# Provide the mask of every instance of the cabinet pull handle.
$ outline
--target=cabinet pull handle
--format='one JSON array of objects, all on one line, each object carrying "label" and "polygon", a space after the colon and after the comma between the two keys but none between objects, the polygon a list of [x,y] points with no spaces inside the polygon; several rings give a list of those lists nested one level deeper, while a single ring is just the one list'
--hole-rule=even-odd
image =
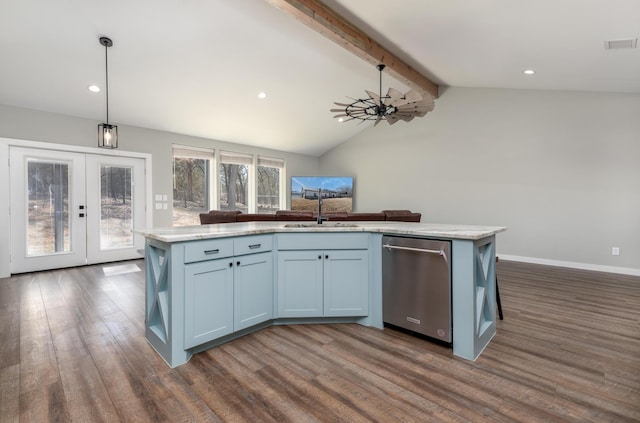
[{"label": "cabinet pull handle", "polygon": [[320,255],[318,255],[318,259],[322,259],[322,256]]},{"label": "cabinet pull handle", "polygon": [[240,266],[241,263],[239,262],[241,261],[237,261],[236,265],[239,266]]},{"label": "cabinet pull handle", "polygon": [[215,254],[219,253],[219,249],[214,249],[212,250],[204,250],[204,254],[208,255]]},{"label": "cabinet pull handle", "polygon": [[233,267],[233,262],[230,262],[229,265],[229,267]]},{"label": "cabinet pull handle", "polygon": [[329,259],[329,256],[327,255],[325,255],[325,259]]},{"label": "cabinet pull handle", "polygon": [[261,243],[257,243],[259,244],[255,244],[249,245],[249,248],[252,249],[260,248],[261,247]]}]

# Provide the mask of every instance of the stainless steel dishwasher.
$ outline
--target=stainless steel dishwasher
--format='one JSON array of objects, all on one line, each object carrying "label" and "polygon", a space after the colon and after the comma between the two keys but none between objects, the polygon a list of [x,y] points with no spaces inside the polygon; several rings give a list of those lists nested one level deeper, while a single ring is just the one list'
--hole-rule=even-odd
[{"label": "stainless steel dishwasher", "polygon": [[383,322],[419,333],[448,343],[452,342],[451,288],[450,242],[446,241],[388,236],[383,236],[382,268],[383,284]]}]

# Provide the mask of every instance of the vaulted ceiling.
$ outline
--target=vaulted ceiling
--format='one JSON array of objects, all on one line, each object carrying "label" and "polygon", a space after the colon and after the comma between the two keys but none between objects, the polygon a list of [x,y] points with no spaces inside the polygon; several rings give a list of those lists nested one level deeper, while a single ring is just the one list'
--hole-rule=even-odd
[{"label": "vaulted ceiling", "polygon": [[[137,126],[312,155],[321,154],[372,124],[338,123],[329,111],[334,102],[365,96],[364,90],[378,89],[377,69],[264,0],[115,0],[107,2],[92,0],[0,0],[0,103],[103,121],[105,116],[104,91],[95,95],[86,89],[90,84],[104,85],[104,50],[97,38],[109,35],[115,45],[109,49],[110,120],[117,124]],[[419,72],[441,86],[594,91],[640,94],[640,49],[605,49],[605,41],[634,40],[640,37],[640,2],[633,0],[588,1],[428,0],[325,0],[325,4],[350,21]],[[390,86],[406,92],[408,86],[386,74],[383,78],[383,92]],[[524,69],[535,69],[535,75],[523,75]],[[256,96],[262,91],[268,94],[264,100]]]}]

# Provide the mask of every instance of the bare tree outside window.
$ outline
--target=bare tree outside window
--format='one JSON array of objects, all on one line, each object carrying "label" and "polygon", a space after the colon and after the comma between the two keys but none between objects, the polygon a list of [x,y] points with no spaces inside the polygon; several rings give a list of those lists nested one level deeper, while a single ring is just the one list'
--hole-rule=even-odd
[{"label": "bare tree outside window", "polygon": [[199,214],[208,212],[210,206],[209,191],[210,177],[209,173],[210,165],[210,160],[205,158],[185,157],[174,157],[173,162],[173,226],[200,225]]},{"label": "bare tree outside window", "polygon": [[280,169],[278,168],[265,166],[258,166],[257,171],[257,188],[258,196],[257,209],[258,213],[275,213],[280,207]]},{"label": "bare tree outside window", "polygon": [[219,193],[220,198],[219,205],[219,210],[239,210],[244,213],[248,213],[248,193],[249,165],[244,164],[220,163],[219,184],[220,188]]},{"label": "bare tree outside window", "polygon": [[101,249],[120,248],[134,245],[133,233],[130,231],[133,227],[132,174],[133,169],[129,167],[100,165],[101,174],[100,185],[101,189],[100,212],[100,243]]},{"label": "bare tree outside window", "polygon": [[[173,226],[200,225],[199,214],[208,212],[212,208],[229,211],[236,210],[246,213],[274,213],[282,207],[283,197],[284,159],[243,153],[223,151],[216,152],[212,149],[184,146],[173,144]],[[217,173],[212,164],[217,156]]]}]

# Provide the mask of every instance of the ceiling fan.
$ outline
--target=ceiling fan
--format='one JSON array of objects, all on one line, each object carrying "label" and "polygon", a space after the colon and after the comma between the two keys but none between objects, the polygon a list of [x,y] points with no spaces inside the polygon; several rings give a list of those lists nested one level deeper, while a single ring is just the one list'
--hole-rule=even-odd
[{"label": "ceiling fan", "polygon": [[426,98],[415,90],[411,90],[404,94],[395,89],[390,88],[385,96],[382,96],[382,72],[386,66],[383,63],[376,66],[380,73],[380,87],[379,94],[366,90],[365,91],[370,97],[365,99],[358,99],[349,104],[336,102],[334,104],[341,107],[332,109],[329,111],[339,113],[333,118],[343,119],[340,121],[346,121],[358,119],[362,122],[366,121],[375,120],[374,126],[378,124],[380,121],[385,120],[391,125],[400,120],[408,122],[412,120],[415,116],[421,117],[434,109],[434,103],[433,99],[429,94],[425,94]]}]

